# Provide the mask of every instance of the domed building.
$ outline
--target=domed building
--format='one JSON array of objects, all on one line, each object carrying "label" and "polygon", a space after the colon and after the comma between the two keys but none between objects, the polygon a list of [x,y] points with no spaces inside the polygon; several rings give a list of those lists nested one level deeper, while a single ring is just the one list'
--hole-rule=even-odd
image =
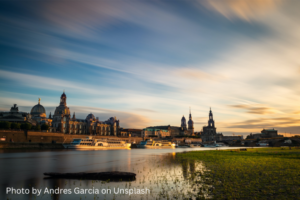
[{"label": "domed building", "polygon": [[31,110],[30,114],[33,116],[46,117],[46,111],[44,107],[40,104],[40,100],[42,99],[39,98],[38,104],[34,106]]},{"label": "domed building", "polygon": [[43,105],[40,104],[41,99],[39,97],[38,104],[34,106],[32,107],[34,108],[32,108],[30,113],[31,117],[31,119],[35,120],[36,122],[40,124],[45,123],[49,124],[50,126],[52,120],[47,119],[46,116],[46,111]]},{"label": "domed building", "polygon": [[[85,119],[78,119],[75,117],[75,113],[73,113],[73,117],[71,117],[69,107],[67,107],[67,101],[66,103],[67,97],[64,91],[60,98],[60,104],[55,110],[53,117],[53,121],[52,126],[57,132],[61,132],[67,134],[75,134],[98,135],[110,135],[117,136],[119,128],[119,120],[116,120],[116,118],[111,118],[106,121],[99,121],[98,117],[96,118],[92,113],[88,114]],[[49,117],[51,119],[51,113]]]},{"label": "domed building", "polygon": [[96,119],[94,115],[92,113],[88,115],[87,114],[86,120],[89,121],[94,121]]}]

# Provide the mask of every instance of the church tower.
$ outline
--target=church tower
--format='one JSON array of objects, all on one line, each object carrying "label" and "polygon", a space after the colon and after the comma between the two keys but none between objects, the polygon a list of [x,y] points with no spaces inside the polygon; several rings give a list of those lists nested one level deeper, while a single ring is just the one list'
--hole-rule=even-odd
[{"label": "church tower", "polygon": [[209,127],[215,127],[213,117],[213,115],[210,107],[209,117],[208,124]]},{"label": "church tower", "polygon": [[192,119],[191,110],[190,108],[189,120],[188,123],[188,129],[191,135],[194,134],[194,128],[193,124],[194,124]]},{"label": "church tower", "polygon": [[64,91],[60,98],[60,103],[58,107],[56,107],[53,117],[52,126],[57,128],[57,130],[62,132],[64,133],[68,133],[69,127],[69,122],[71,118],[70,115],[70,111],[68,107],[67,108],[67,103],[66,101],[67,97],[65,93]]},{"label": "church tower", "polygon": [[183,116],[181,120],[181,130],[183,131],[187,129],[186,124],[186,120],[184,116]]},{"label": "church tower", "polygon": [[67,105],[66,102],[67,97],[66,96],[65,92],[63,92],[63,94],[61,96],[60,102],[60,106],[66,106]]}]

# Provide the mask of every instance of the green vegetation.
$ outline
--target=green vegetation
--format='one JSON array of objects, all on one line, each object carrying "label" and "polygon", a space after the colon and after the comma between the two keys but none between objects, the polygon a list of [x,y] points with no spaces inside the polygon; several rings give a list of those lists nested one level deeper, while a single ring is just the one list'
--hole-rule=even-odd
[{"label": "green vegetation", "polygon": [[23,129],[27,130],[30,130],[32,126],[32,125],[28,123],[23,123],[25,124],[21,124],[21,129],[25,130]]},{"label": "green vegetation", "polygon": [[5,121],[1,121],[0,124],[0,128],[3,129],[10,129],[11,127],[11,122]]},{"label": "green vegetation", "polygon": [[36,125],[34,130],[39,131],[41,130],[41,128],[39,124]]},{"label": "green vegetation", "polygon": [[[212,185],[211,189],[207,191],[212,197],[214,199],[300,199],[300,147],[284,148],[259,148],[249,149],[246,151],[235,150],[211,151],[205,151],[189,152],[175,155],[182,159],[188,159],[202,162],[207,170],[197,173],[202,179],[204,185]],[[202,194],[203,191],[199,188],[198,194]]]},{"label": "green vegetation", "polygon": [[21,125],[20,123],[12,123],[11,126],[12,129],[20,129]]},{"label": "green vegetation", "polygon": [[43,125],[42,123],[41,129],[44,130],[48,130],[49,129],[49,125],[44,123]]}]

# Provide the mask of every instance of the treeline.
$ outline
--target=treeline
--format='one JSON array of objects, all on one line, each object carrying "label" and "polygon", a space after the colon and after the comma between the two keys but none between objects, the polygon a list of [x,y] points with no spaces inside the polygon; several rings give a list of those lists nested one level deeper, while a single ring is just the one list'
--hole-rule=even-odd
[{"label": "treeline", "polygon": [[32,126],[32,124],[28,123],[19,123],[4,121],[0,121],[0,129],[14,129],[31,130],[36,130],[38,131],[43,130],[47,130],[49,129],[49,125],[47,124],[42,124],[41,127],[38,123],[36,126]]}]

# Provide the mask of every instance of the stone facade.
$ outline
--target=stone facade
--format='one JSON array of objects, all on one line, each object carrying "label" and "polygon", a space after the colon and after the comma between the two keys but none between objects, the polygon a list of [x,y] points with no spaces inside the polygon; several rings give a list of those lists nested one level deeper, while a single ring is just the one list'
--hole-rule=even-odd
[{"label": "stone facade", "polygon": [[9,112],[0,112],[0,121],[6,121],[18,123],[26,123],[26,122],[30,123],[34,125],[36,125],[36,121],[35,121],[32,119],[30,114],[25,112],[20,112],[17,106],[17,104],[14,104],[13,108],[12,106]]},{"label": "stone facade", "polygon": [[214,123],[212,111],[210,109],[209,115],[208,126],[204,126],[201,134],[201,138],[203,142],[209,142],[220,141],[220,139],[224,136],[221,134],[217,134],[216,131],[215,123]]},{"label": "stone facade", "polygon": [[[94,135],[113,136],[117,136],[119,131],[119,121],[114,117],[109,118],[107,121],[99,121],[99,119],[95,117],[92,113],[87,115],[86,119],[76,119],[75,112],[71,118],[69,106],[68,108],[66,103],[67,98],[65,93],[62,93],[60,100],[60,105],[56,109],[52,121],[52,126],[56,131],[61,132],[67,134],[79,134]],[[51,114],[49,117],[51,118]]]},{"label": "stone facade", "polygon": [[266,138],[270,138],[283,137],[283,135],[278,135],[278,131],[274,129],[264,129],[260,132],[262,133],[258,133],[254,134],[250,133],[251,134],[246,137],[249,139],[255,139]]},{"label": "stone facade", "polygon": [[141,137],[141,135],[142,129],[128,129],[120,128],[120,136],[131,137]]},{"label": "stone facade", "polygon": [[148,127],[142,130],[141,135],[143,137],[157,136],[159,138],[170,137],[172,132],[171,127],[169,126],[161,126],[159,127]]}]

